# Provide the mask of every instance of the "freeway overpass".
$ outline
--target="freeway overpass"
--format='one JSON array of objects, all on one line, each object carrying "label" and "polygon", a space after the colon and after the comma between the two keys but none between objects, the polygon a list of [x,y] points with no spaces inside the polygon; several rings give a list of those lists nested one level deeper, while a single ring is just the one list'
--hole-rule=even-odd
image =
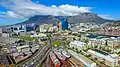
[{"label": "freeway overpass", "polygon": [[[20,66],[20,67],[26,64],[27,62],[33,62],[34,61],[36,62],[36,61],[39,57],[41,57],[40,55],[42,55],[42,54],[45,51],[45,49],[50,48],[50,45],[47,45],[39,49],[34,55],[32,55],[30,58],[28,58],[25,60],[19,63],[16,64],[16,67],[19,67]],[[43,57],[43,56],[42,57]]]}]

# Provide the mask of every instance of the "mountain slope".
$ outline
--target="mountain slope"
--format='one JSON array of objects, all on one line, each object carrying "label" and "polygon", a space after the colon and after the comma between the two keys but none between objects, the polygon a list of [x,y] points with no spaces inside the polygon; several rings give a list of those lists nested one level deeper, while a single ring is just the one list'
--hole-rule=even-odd
[{"label": "mountain slope", "polygon": [[75,16],[68,17],[68,22],[73,23],[90,23],[101,24],[105,22],[111,22],[113,20],[107,20],[100,17],[96,14],[90,13],[80,13],[79,15]]},{"label": "mountain slope", "polygon": [[45,24],[43,23],[52,24],[56,24],[57,19],[53,16],[47,15],[36,15],[36,16],[29,18],[29,20],[16,24],[16,25],[23,24],[29,24],[33,23],[38,24]]},{"label": "mountain slope", "polygon": [[101,24],[106,22],[110,22],[114,20],[107,20],[100,17],[96,14],[90,13],[80,13],[79,15],[73,16],[58,16],[44,15],[37,15],[33,17],[32,17],[28,20],[17,24],[15,25],[24,24],[32,24],[30,23],[41,24],[47,23],[50,24],[48,23],[52,24],[56,24],[57,20],[59,19],[63,19],[63,18],[68,20],[68,23],[90,23]]}]

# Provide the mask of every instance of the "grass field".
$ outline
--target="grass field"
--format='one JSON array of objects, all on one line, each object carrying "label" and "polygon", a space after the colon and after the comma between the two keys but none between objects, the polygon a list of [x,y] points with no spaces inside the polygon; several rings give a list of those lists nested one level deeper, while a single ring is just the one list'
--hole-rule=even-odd
[{"label": "grass field", "polygon": [[22,40],[26,40],[31,41],[35,40],[35,38],[28,36],[18,36],[20,37],[16,37],[14,38],[18,38]]},{"label": "grass field", "polygon": [[52,41],[53,46],[57,47],[61,45],[62,44],[64,43],[60,41]]}]

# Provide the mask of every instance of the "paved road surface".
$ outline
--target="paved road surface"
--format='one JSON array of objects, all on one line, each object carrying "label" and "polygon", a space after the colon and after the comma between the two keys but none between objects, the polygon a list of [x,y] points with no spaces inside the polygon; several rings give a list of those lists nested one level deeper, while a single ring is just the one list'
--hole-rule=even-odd
[{"label": "paved road surface", "polygon": [[42,52],[44,49],[45,48],[49,46],[44,46],[43,48],[39,48],[39,50],[33,55],[29,58],[24,61],[22,61],[22,62],[17,64],[16,66],[21,66],[25,64],[29,61],[30,62],[34,62],[32,61],[36,60],[37,56],[38,58],[39,56]]}]

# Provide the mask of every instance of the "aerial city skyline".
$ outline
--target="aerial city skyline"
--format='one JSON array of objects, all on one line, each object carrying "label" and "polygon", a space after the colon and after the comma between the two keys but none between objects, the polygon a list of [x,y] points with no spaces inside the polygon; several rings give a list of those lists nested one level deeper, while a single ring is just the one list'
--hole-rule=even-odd
[{"label": "aerial city skyline", "polygon": [[63,0],[0,0],[0,67],[120,67],[120,14],[120,8],[119,10],[120,4],[119,6],[120,1],[116,0]]},{"label": "aerial city skyline", "polygon": [[55,0],[21,0],[19,1],[15,0],[11,0],[3,1],[5,0],[0,0],[0,21],[1,21],[0,25],[6,25],[13,24],[25,21],[26,20],[35,15],[54,15],[61,16],[59,15],[66,16],[72,16],[76,15],[80,13],[89,12],[98,14],[99,16],[106,19],[115,20],[119,20],[120,18],[120,16],[118,15],[120,11],[120,9],[117,9],[120,7],[119,4],[120,1],[118,0],[114,0],[108,1],[110,0],[104,0],[104,2],[100,0],[91,0],[93,1],[87,0],[75,0],[67,1],[61,0],[58,2]]}]

